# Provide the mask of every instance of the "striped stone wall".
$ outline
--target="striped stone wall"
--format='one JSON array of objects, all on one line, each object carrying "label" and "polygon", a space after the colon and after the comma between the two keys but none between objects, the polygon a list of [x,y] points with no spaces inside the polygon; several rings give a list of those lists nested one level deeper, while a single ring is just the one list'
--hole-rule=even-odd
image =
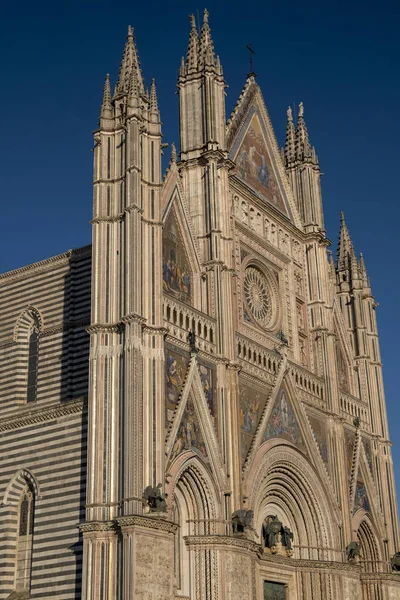
[{"label": "striped stone wall", "polygon": [[[89,335],[85,332],[90,320],[91,248],[87,246],[0,276],[0,558],[0,600],[6,600],[15,588],[15,562],[18,527],[18,502],[23,488],[27,484],[34,490],[35,500],[30,598],[54,598],[71,600],[80,597],[82,554],[82,542],[78,526],[84,517],[86,465],[86,445]],[[27,361],[28,353],[27,336],[33,319],[39,328],[39,349],[37,397],[35,402],[26,404]]]}]

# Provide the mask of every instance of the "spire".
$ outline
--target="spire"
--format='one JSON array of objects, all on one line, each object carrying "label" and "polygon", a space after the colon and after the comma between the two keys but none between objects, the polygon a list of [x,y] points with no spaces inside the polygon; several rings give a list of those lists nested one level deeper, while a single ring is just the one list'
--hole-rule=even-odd
[{"label": "spire", "polygon": [[190,14],[191,25],[191,29],[189,37],[189,41],[186,60],[186,65],[188,70],[192,69],[196,70],[198,65],[198,55],[199,45],[198,34],[196,26],[195,16]]},{"label": "spire", "polygon": [[287,115],[287,120],[286,133],[284,153],[285,162],[286,166],[295,160],[295,150],[296,134],[294,125],[293,120],[292,109],[288,106]]},{"label": "spire", "polygon": [[299,107],[298,118],[295,141],[296,147],[296,155],[297,159],[302,160],[312,157],[312,151],[309,139],[307,128],[304,119],[304,106],[302,102],[300,102]]},{"label": "spire", "polygon": [[337,252],[338,262],[338,267],[339,271],[342,270],[347,269],[353,258],[354,253],[354,249],[345,220],[344,214],[345,213],[341,212],[341,221],[339,239]]},{"label": "spire", "polygon": [[111,92],[110,81],[110,77],[108,73],[105,79],[101,109],[100,118],[111,118],[112,108]]},{"label": "spire", "polygon": [[153,112],[157,112],[159,111],[158,106],[157,96],[155,80],[154,77],[152,80],[150,92],[150,110]]},{"label": "spire", "polygon": [[125,94],[132,90],[130,87],[132,72],[133,71],[133,77],[136,81],[137,91],[140,95],[144,93],[143,79],[142,76],[132,27],[128,25],[128,33],[121,64],[119,74],[116,90],[116,95]]},{"label": "spire", "polygon": [[206,8],[204,14],[203,24],[200,35],[199,54],[199,61],[200,65],[210,65],[215,66],[215,55],[213,42],[211,36],[211,31],[209,25],[209,14]]}]

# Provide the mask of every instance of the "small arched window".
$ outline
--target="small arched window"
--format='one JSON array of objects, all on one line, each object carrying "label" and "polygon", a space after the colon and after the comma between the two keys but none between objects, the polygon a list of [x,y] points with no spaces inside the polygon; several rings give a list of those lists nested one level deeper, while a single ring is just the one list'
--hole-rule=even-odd
[{"label": "small arched window", "polygon": [[23,490],[19,504],[19,518],[17,536],[15,574],[15,590],[18,592],[29,592],[30,588],[31,578],[32,552],[32,547],[34,520],[34,495],[31,488],[28,484]]},{"label": "small arched window", "polygon": [[36,401],[37,395],[37,377],[38,365],[39,343],[39,332],[38,328],[35,324],[32,328],[29,338],[28,347],[28,365],[27,388],[27,401],[28,403]]}]

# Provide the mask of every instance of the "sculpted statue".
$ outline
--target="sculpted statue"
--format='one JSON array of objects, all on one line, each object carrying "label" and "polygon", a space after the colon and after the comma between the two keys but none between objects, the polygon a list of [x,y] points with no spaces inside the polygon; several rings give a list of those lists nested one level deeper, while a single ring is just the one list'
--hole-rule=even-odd
[{"label": "sculpted statue", "polygon": [[396,552],[392,558],[391,559],[391,563],[393,571],[395,571],[400,572],[400,552]]},{"label": "sculpted statue", "polygon": [[278,537],[281,532],[283,527],[276,514],[274,517],[270,517],[264,525],[263,523],[262,531],[262,535],[265,543],[265,547],[272,548],[277,545],[278,541]]},{"label": "sculpted statue", "polygon": [[294,536],[292,531],[286,526],[283,526],[281,532],[281,537],[282,545],[286,547],[287,551],[292,549],[292,541]]},{"label": "sculpted statue", "polygon": [[353,560],[358,556],[360,555],[360,544],[357,542],[354,541],[350,542],[346,549],[347,557],[348,561]]},{"label": "sculpted statue", "polygon": [[286,336],[282,330],[280,330],[277,337],[283,344],[287,346],[288,344],[288,340]]},{"label": "sculpted statue", "polygon": [[239,509],[232,514],[232,526],[233,534],[244,533],[247,528],[254,531],[252,525],[253,518],[254,514],[252,510]]},{"label": "sculpted statue", "polygon": [[150,509],[150,512],[166,512],[166,502],[167,494],[162,494],[162,485],[163,484],[159,483],[156,488],[150,485],[145,488],[142,499],[143,506],[147,505]]},{"label": "sculpted statue", "polygon": [[189,341],[190,351],[193,353],[198,353],[198,349],[196,346],[196,334],[194,329],[191,329],[188,334],[188,343]]}]

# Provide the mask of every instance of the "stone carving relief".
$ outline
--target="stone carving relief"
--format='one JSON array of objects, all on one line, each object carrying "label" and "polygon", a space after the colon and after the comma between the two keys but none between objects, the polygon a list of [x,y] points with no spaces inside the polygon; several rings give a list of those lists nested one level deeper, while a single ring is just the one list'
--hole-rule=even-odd
[{"label": "stone carving relief", "polygon": [[237,553],[232,553],[227,556],[226,565],[226,584],[227,600],[252,600],[251,569],[251,560],[250,558]]},{"label": "stone carving relief", "polygon": [[360,584],[358,580],[352,579],[343,579],[344,593],[344,600],[360,600]]},{"label": "stone carving relief", "polygon": [[170,600],[172,591],[172,579],[174,567],[173,562],[173,545],[166,540],[161,538],[153,539],[155,538],[145,535],[137,534],[136,539],[136,576],[135,597],[139,600]]}]

